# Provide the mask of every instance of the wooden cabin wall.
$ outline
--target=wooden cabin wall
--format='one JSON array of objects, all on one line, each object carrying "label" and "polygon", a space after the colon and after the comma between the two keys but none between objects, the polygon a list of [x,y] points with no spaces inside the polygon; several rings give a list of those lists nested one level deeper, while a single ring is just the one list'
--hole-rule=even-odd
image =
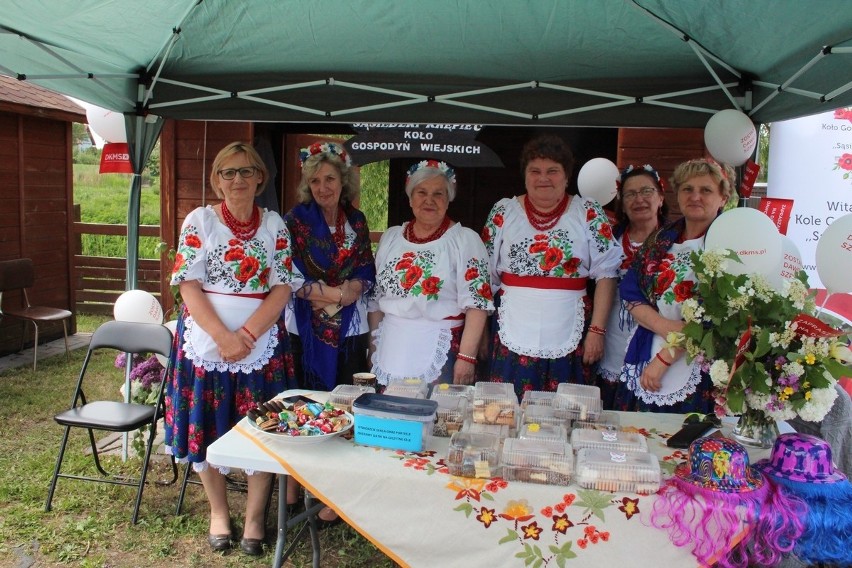
[{"label": "wooden cabin wall", "polygon": [[[0,111],[0,174],[4,182],[0,187],[0,260],[32,258],[35,268],[35,285],[28,291],[31,304],[72,310],[75,303],[71,277],[73,266],[69,244],[71,236],[73,168],[71,150],[71,122]],[[21,334],[25,333],[25,345],[32,345],[32,325],[9,317],[0,322],[0,355],[15,352],[21,348]],[[40,324],[40,339],[48,341],[62,336],[62,323]],[[3,295],[4,306],[20,305],[22,298],[20,292],[8,292]],[[71,318],[69,333],[76,332],[76,318]]]}]

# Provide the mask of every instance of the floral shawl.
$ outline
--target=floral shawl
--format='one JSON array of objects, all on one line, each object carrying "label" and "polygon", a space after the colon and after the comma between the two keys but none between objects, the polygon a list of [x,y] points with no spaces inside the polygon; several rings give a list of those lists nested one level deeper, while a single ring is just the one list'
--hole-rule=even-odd
[{"label": "floral shawl", "polygon": [[[657,310],[658,293],[656,293],[655,278],[659,264],[673,245],[682,234],[685,227],[685,220],[681,218],[665,226],[649,237],[637,253],[631,266],[620,283],[619,292],[623,301],[628,304],[636,302],[646,304]],[[635,333],[628,346],[624,364],[643,365],[650,360],[654,332],[638,324]]]},{"label": "floral shawl", "polygon": [[[354,242],[347,238],[343,248],[339,250],[335,244],[330,230],[318,205],[314,201],[293,208],[284,218],[293,240],[293,262],[304,275],[306,286],[315,285],[320,281],[332,286],[338,286],[346,280],[360,280],[364,287],[364,293],[368,292],[375,282],[375,268],[366,218],[363,213],[348,204],[343,206],[347,220],[355,233]],[[293,310],[303,349],[304,384],[331,390],[336,384],[338,350],[350,326],[360,326],[357,301],[345,307],[333,317],[327,317],[323,311],[314,312],[310,301],[293,295]]]}]

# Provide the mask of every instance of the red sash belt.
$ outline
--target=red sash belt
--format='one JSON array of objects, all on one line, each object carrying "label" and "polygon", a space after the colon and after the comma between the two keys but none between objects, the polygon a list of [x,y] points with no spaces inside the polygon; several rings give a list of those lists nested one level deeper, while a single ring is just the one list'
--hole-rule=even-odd
[{"label": "red sash belt", "polygon": [[445,320],[464,320],[465,318],[465,314],[463,313],[459,313],[459,314],[452,316],[448,316],[443,319]]},{"label": "red sash belt", "polygon": [[580,278],[570,278],[535,276],[521,276],[503,272],[500,276],[501,283],[506,285],[518,287],[525,287],[541,289],[552,289],[582,291],[586,290],[587,283],[588,279],[584,277]]},{"label": "red sash belt", "polygon": [[243,294],[233,293],[235,294],[228,293],[218,292],[203,290],[204,293],[211,294],[223,295],[228,296],[234,296],[248,298],[264,300],[269,294],[268,292],[260,293],[251,293]]}]

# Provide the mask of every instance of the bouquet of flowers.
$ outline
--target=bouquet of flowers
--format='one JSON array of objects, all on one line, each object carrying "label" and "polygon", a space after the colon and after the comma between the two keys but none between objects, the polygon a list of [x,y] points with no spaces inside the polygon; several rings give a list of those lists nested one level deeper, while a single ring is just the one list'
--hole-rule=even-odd
[{"label": "bouquet of flowers", "polygon": [[713,382],[717,416],[742,415],[755,419],[786,420],[798,416],[807,421],[820,421],[831,408],[837,395],[834,385],[841,376],[852,374],[852,353],[842,338],[845,334],[816,319],[813,296],[808,290],[806,273],[802,271],[776,288],[761,274],[733,274],[726,270],[730,262],[741,262],[736,253],[725,250],[691,253],[697,281],[694,297],[684,301],[682,312],[686,324],[681,333],[671,333],[667,339],[669,347],[684,347],[689,361],[698,360]]},{"label": "bouquet of flowers", "polygon": [[[154,354],[146,358],[138,354],[133,354],[131,360],[130,383],[130,392],[129,401],[134,403],[152,405],[156,404],[158,388],[162,380],[164,368]],[[145,451],[143,431],[136,430],[131,446],[141,455]],[[126,368],[126,353],[119,353],[114,363],[116,368]],[[120,390],[122,395],[125,396],[125,385],[123,384]]]}]

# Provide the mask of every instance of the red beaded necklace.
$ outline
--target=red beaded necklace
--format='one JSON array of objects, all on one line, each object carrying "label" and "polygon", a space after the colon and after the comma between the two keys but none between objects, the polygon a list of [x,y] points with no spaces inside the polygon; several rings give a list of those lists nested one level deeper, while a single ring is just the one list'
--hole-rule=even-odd
[{"label": "red beaded necklace", "polygon": [[434,241],[440,238],[448,229],[452,223],[452,220],[446,215],[440,226],[432,233],[426,237],[422,238],[417,237],[414,232],[414,225],[417,220],[413,219],[406,225],[403,235],[405,239],[412,243],[418,244],[422,244]]},{"label": "red beaded necklace", "polygon": [[335,231],[333,235],[333,240],[338,249],[343,249],[345,242],[345,231],[346,217],[342,208],[338,208],[338,215],[335,224]]},{"label": "red beaded necklace", "polygon": [[534,228],[540,231],[546,231],[552,229],[557,223],[566,210],[571,197],[566,193],[556,208],[547,213],[539,211],[532,203],[528,194],[524,200],[524,209],[529,222]]},{"label": "red beaded necklace", "polygon": [[222,217],[226,225],[236,238],[243,241],[248,241],[254,237],[260,225],[260,212],[258,207],[253,206],[253,212],[251,218],[245,222],[240,221],[235,218],[228,208],[224,200],[221,205]]}]

